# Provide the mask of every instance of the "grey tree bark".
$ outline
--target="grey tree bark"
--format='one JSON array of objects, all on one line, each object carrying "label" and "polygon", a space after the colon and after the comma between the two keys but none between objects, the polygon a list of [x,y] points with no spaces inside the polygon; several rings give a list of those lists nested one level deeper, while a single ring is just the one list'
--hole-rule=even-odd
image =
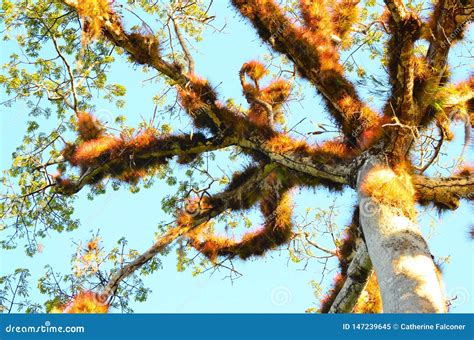
[{"label": "grey tree bark", "polygon": [[400,208],[381,203],[366,195],[362,192],[361,187],[371,169],[378,165],[383,164],[377,157],[373,156],[367,160],[358,173],[357,184],[360,212],[360,223],[366,242],[367,248],[379,282],[383,305],[384,313],[441,313],[446,311],[446,307],[441,280],[438,276],[430,251],[415,221],[404,215]]}]

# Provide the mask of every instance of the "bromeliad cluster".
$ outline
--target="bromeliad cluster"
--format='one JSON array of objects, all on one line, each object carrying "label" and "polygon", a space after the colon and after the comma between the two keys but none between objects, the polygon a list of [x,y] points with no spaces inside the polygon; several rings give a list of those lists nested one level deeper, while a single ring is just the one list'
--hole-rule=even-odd
[{"label": "bromeliad cluster", "polygon": [[[258,183],[259,187],[254,189],[252,193],[243,193],[228,205],[230,209],[235,210],[247,209],[258,202],[264,221],[263,226],[259,229],[246,233],[239,242],[224,235],[217,235],[213,233],[209,223],[204,223],[193,229],[188,234],[192,246],[209,258],[214,261],[220,256],[232,258],[236,256],[246,259],[252,256],[261,256],[267,251],[287,243],[292,235],[292,209],[287,178],[281,171],[274,170],[262,182]],[[239,182],[248,180],[255,172],[256,168],[250,168],[240,174],[235,175],[227,190],[232,190]],[[179,223],[191,223],[185,216],[178,219]],[[212,206],[220,203],[211,200],[207,203]]]},{"label": "bromeliad cluster", "polygon": [[[151,127],[143,129],[136,134],[130,137],[124,134],[117,136],[108,133],[90,113],[80,112],[77,116],[77,127],[80,138],[73,144],[68,144],[63,151],[63,158],[73,166],[81,169],[81,175],[90,175],[88,184],[93,184],[98,182],[108,175],[130,183],[135,183],[142,177],[157,167],[164,164],[181,150],[187,150],[188,146],[192,145],[199,149],[200,143],[205,144],[206,139],[203,134],[197,133],[192,136],[173,136],[159,134],[157,130]],[[56,179],[60,191],[64,193],[74,193],[78,188],[78,183],[69,179],[65,179],[58,175]],[[190,155],[196,155],[198,150],[194,154],[192,150],[188,153],[183,152],[183,157],[178,158],[181,163],[188,163],[193,159]]]},{"label": "bromeliad cluster", "polygon": [[107,313],[109,308],[107,303],[102,296],[90,291],[82,291],[77,294],[66,304],[53,306],[50,313],[81,314],[90,313]]},{"label": "bromeliad cluster", "polygon": [[103,27],[109,20],[112,14],[112,6],[113,0],[75,0],[78,15],[82,18],[82,44],[84,45],[96,38],[102,33]]}]

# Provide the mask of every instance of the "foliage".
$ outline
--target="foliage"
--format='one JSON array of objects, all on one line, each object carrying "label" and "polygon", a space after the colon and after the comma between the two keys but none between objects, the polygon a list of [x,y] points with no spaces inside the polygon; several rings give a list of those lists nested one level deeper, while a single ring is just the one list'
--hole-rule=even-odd
[{"label": "foliage", "polygon": [[[10,251],[21,245],[29,257],[42,251],[42,238],[77,229],[81,225],[74,212],[75,201],[86,187],[88,199],[125,188],[132,193],[155,186],[157,180],[174,190],[162,199],[161,208],[174,222],[160,223],[152,248],[142,253],[128,248],[124,237],[108,250],[98,232],[85,243],[79,242],[71,260],[71,273],[64,275],[47,266],[38,284],[39,292],[49,297],[44,308],[29,301],[28,269],[20,269],[0,279],[2,310],[36,312],[107,312],[110,308],[130,312],[129,300],[145,301],[150,292],[141,279],[162,267],[156,255],[169,253],[176,239],[177,271],[192,268],[194,275],[232,260],[255,258],[290,243],[290,259],[296,263],[315,258],[314,249],[338,263],[338,273],[317,310],[327,313],[348,278],[349,265],[359,244],[364,242],[358,220],[358,209],[345,232],[337,236],[329,223],[328,231],[335,249],[319,245],[320,230],[295,225],[294,207],[289,197],[299,188],[336,190],[357,189],[375,202],[397,208],[401,214],[415,220],[415,203],[432,203],[444,209],[456,207],[460,199],[472,199],[472,170],[461,170],[444,180],[454,184],[440,193],[420,190],[428,179],[423,173],[437,160],[443,142],[453,140],[450,125],[455,118],[464,121],[467,143],[472,121],[473,78],[450,84],[447,63],[449,48],[464,37],[463,6],[454,9],[462,14],[454,18],[442,15],[444,2],[436,2],[427,17],[423,1],[411,1],[399,7],[389,0],[385,9],[371,0],[307,1],[231,0],[232,7],[254,27],[259,39],[272,49],[263,59],[244,61],[238,75],[243,97],[223,98],[214,82],[197,74],[192,49],[209,32],[220,32],[212,12],[213,1],[171,0],[168,5],[150,1],[2,0],[2,24],[4,44],[12,51],[1,69],[0,84],[9,98],[2,103],[6,108],[25,102],[28,116],[25,135],[13,154],[11,167],[3,172],[0,205],[2,248]],[[299,132],[285,125],[292,101],[301,100],[301,86],[308,84],[315,88],[329,114],[332,125],[318,124],[318,130]],[[127,103],[127,86],[115,67],[124,59],[152,90],[155,112],[139,121],[139,103]],[[381,303],[376,276],[372,274],[355,307],[355,312],[381,312]],[[384,159],[384,166],[374,168],[359,189],[357,174],[370,154]],[[242,161],[244,167],[231,166],[217,176],[209,168],[210,161],[218,164],[229,159]],[[248,214],[258,209],[263,217],[262,228],[255,228]],[[381,64],[379,70],[356,60],[356,52]],[[423,144],[439,129],[440,139],[437,146]],[[101,112],[103,107],[114,107],[114,111]],[[319,224],[325,214],[315,217]],[[449,36],[449,44],[439,42]]]}]

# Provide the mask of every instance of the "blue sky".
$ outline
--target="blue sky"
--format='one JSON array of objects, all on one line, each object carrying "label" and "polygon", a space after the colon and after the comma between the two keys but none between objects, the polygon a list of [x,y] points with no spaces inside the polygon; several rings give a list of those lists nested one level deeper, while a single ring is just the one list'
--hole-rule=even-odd
[{"label": "blue sky", "polygon": [[[245,262],[236,261],[236,268],[243,276],[233,281],[228,279],[229,272],[222,270],[211,275],[211,271],[193,278],[189,270],[183,273],[176,272],[176,257],[174,251],[162,259],[163,269],[144,279],[145,285],[154,291],[145,303],[132,303],[135,312],[238,312],[302,313],[307,308],[317,306],[310,280],[320,281],[322,266],[313,260],[305,270],[302,264],[295,264],[288,260],[288,252],[284,250],[271,253],[264,257]],[[19,266],[31,269],[34,281],[43,274],[44,266],[49,264],[57,271],[70,272],[70,257],[76,249],[72,241],[87,241],[90,237],[90,231],[100,230],[106,246],[112,246],[122,235],[128,239],[130,247],[144,252],[151,244],[159,221],[170,221],[170,217],[162,213],[159,208],[161,199],[172,191],[165,185],[158,182],[151,188],[134,195],[126,190],[112,191],[91,201],[86,199],[87,190],[81,192],[75,206],[75,216],[81,219],[81,227],[76,231],[65,234],[52,233],[44,241],[44,251],[31,258],[26,257],[21,248],[13,251],[1,251],[0,262],[0,275],[8,274]],[[218,91],[222,98],[233,98],[243,103],[238,75],[241,65],[251,59],[262,59],[267,50],[258,40],[251,27],[232,11],[225,1],[216,1],[213,8],[214,14],[218,16],[216,25],[227,23],[224,34],[206,33],[202,42],[194,44],[197,50],[193,50],[197,73],[209,79],[213,85],[218,85]],[[473,273],[472,258],[473,243],[467,237],[468,226],[472,223],[472,214],[468,205],[465,201],[456,212],[443,214],[440,218],[434,211],[428,211],[420,216],[420,224],[429,241],[432,253],[437,257],[450,256],[450,262],[444,266],[444,281],[449,297],[457,296],[451,312],[472,312]],[[105,118],[125,114],[130,125],[136,126],[142,117],[149,118],[153,111],[152,97],[161,89],[141,82],[151,76],[141,74],[135,67],[124,62],[125,58],[119,56],[111,74],[114,81],[127,85],[127,105],[120,111],[98,99],[97,108]],[[26,128],[27,110],[23,103],[18,103],[10,108],[0,108],[1,142],[0,166],[2,170],[10,167],[11,153],[20,142]],[[333,195],[322,189],[315,192],[307,190],[295,193],[296,215],[303,213],[306,207],[328,208],[335,197],[339,212],[334,222],[342,228],[349,221],[355,199],[351,192]],[[314,123],[328,123],[319,99],[314,90],[303,82],[305,99],[290,106],[292,113],[288,118],[288,126],[292,126],[306,116],[305,122],[300,127],[301,132],[314,131]],[[223,153],[219,158],[219,165],[235,169],[239,164],[232,164]],[[449,154],[458,155],[462,138],[458,138],[449,149]],[[361,54],[360,63],[377,74],[378,69]],[[14,47],[9,44],[0,56],[2,65]],[[46,298],[36,293],[36,284],[33,280],[33,300],[41,301]],[[464,70],[454,70],[454,78],[459,79],[466,75]],[[173,125],[174,130],[190,128],[175,121]],[[331,281],[333,275],[327,275],[324,287]],[[183,168],[175,165],[174,171],[183,173]],[[462,129],[459,125],[454,131],[462,133]],[[260,221],[252,216],[257,226]],[[455,65],[460,60],[453,58]],[[7,96],[2,93],[2,100]]]}]

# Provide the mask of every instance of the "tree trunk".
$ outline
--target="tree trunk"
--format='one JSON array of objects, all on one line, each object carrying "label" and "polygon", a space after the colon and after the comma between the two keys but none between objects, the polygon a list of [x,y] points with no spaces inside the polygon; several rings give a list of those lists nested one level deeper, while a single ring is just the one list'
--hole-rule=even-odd
[{"label": "tree trunk", "polygon": [[423,237],[415,221],[402,212],[403,210],[398,207],[382,203],[368,196],[361,190],[362,184],[367,178],[367,174],[378,165],[385,164],[373,155],[364,164],[359,171],[357,181],[360,211],[360,223],[365,238],[368,251],[376,273],[380,288],[384,313],[439,313],[446,312],[446,306],[441,281],[426,242]]},{"label": "tree trunk", "polygon": [[351,313],[353,310],[362,292],[366,286],[369,278],[372,272],[372,264],[365,243],[361,241],[359,245],[356,253],[349,266],[346,279],[343,286],[338,294],[331,307],[328,313]]}]

